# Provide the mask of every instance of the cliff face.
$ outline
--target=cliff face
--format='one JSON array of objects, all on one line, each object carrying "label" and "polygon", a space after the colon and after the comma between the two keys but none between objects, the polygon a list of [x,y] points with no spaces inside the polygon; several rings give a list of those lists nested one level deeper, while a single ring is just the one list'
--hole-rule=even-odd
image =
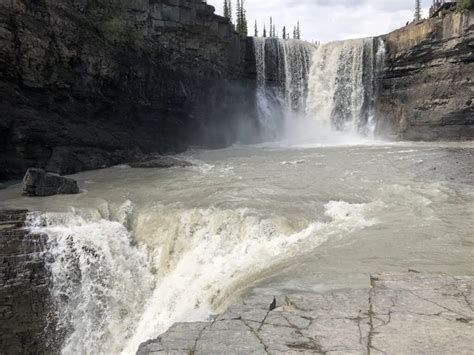
[{"label": "cliff face", "polygon": [[48,302],[50,295],[48,287],[50,282],[49,274],[46,269],[43,246],[45,245],[47,237],[42,235],[29,234],[24,225],[27,211],[21,210],[6,211],[0,209],[0,348],[2,354],[34,354],[52,353],[53,349],[47,349],[50,344],[45,340],[48,326]]},{"label": "cliff face", "polygon": [[246,41],[239,36],[227,19],[214,15],[214,8],[198,0],[136,0],[119,3],[121,17],[103,24],[91,15],[94,4],[107,3],[103,1],[73,0],[56,1],[0,0],[0,180],[20,177],[28,167],[40,167],[62,174],[103,167],[121,162],[138,151],[180,151],[191,145],[217,147],[229,144],[254,129],[252,120],[244,121],[241,117],[251,117],[253,112],[253,80],[246,80]]},{"label": "cliff face", "polygon": [[379,81],[379,97],[377,103],[379,118],[377,126],[377,133],[407,140],[466,139],[473,139],[474,133],[474,11],[452,12],[443,16],[408,25],[383,37],[386,44],[387,54],[386,69]]}]

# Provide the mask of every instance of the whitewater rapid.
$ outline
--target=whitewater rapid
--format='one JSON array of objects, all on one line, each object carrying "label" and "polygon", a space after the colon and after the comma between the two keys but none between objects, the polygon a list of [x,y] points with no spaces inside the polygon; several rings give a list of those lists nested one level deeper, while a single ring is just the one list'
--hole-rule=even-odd
[{"label": "whitewater rapid", "polygon": [[[114,221],[102,218],[86,219],[79,214],[67,213],[30,214],[29,227],[33,232],[48,234],[53,297],[55,301],[55,313],[50,315],[57,324],[56,333],[68,335],[62,349],[63,354],[91,353],[115,353],[134,354],[141,343],[162,333],[176,321],[204,320],[233,293],[286,260],[318,247],[330,237],[338,237],[377,223],[372,219],[366,219],[363,213],[373,205],[330,201],[324,207],[328,222],[314,222],[302,227],[293,226],[285,217],[264,217],[250,209],[224,210],[216,208],[191,210],[158,206],[136,215],[133,228],[129,230],[124,220]],[[129,200],[118,209],[119,214],[126,215],[132,206]]]},{"label": "whitewater rapid", "polygon": [[471,256],[465,246],[471,236],[472,204],[472,187],[469,182],[472,171],[472,148],[461,145],[414,144],[284,147],[271,144],[251,147],[236,147],[224,150],[190,152],[182,157],[193,162],[195,166],[189,168],[136,170],[125,166],[75,174],[83,192],[75,196],[56,196],[40,199],[20,197],[20,187],[16,186],[0,191],[0,206],[23,207],[40,212],[29,215],[29,229],[49,235],[44,251],[52,277],[51,289],[55,302],[50,318],[57,338],[67,335],[61,349],[64,354],[134,353],[141,342],[156,337],[177,321],[205,320],[256,285],[263,285],[269,294],[281,294],[286,289],[316,290],[365,285],[368,273],[412,268],[420,271],[470,274]]}]

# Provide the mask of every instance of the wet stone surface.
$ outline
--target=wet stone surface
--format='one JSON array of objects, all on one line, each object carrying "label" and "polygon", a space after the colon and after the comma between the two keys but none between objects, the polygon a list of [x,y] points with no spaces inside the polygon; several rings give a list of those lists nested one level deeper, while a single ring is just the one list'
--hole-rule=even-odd
[{"label": "wet stone surface", "polygon": [[474,297],[472,293],[473,277],[456,277],[441,275],[427,275],[411,272],[378,274],[371,276],[371,290],[344,290],[325,294],[309,293],[290,294],[277,298],[276,308],[270,311],[272,299],[261,299],[257,294],[240,305],[232,306],[222,314],[218,315],[208,322],[184,323],[175,324],[164,334],[141,345],[138,354],[275,354],[286,353],[365,354],[400,354],[443,353],[470,354],[474,346]]}]

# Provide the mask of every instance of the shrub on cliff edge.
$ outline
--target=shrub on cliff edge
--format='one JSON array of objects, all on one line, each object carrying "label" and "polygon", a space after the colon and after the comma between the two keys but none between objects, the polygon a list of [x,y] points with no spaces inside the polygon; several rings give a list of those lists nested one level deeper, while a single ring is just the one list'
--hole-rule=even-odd
[{"label": "shrub on cliff edge", "polygon": [[458,3],[458,7],[461,9],[474,9],[474,0],[460,0]]},{"label": "shrub on cliff edge", "polygon": [[138,27],[128,19],[125,8],[120,0],[93,0],[89,2],[87,12],[97,28],[107,40],[116,43],[130,44],[136,46],[142,46],[144,39],[144,33],[143,28]]}]

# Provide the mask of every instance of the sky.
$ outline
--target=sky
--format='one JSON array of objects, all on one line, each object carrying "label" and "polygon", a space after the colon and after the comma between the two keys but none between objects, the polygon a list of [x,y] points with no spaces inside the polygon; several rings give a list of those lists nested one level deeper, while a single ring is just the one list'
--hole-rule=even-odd
[{"label": "sky", "polygon": [[[320,41],[324,43],[335,40],[368,37],[387,33],[406,24],[413,19],[415,0],[285,0],[245,0],[245,7],[247,11],[247,19],[249,27],[249,36],[254,34],[254,23],[256,19],[261,36],[264,20],[268,31],[269,25],[269,17],[272,17],[280,36],[284,25],[292,31],[294,25],[299,19],[301,28],[302,38],[308,41]],[[207,2],[216,7],[217,14],[222,14],[223,0],[208,0]],[[422,0],[423,16],[427,16],[431,0]],[[233,11],[237,0],[232,0]]]}]

